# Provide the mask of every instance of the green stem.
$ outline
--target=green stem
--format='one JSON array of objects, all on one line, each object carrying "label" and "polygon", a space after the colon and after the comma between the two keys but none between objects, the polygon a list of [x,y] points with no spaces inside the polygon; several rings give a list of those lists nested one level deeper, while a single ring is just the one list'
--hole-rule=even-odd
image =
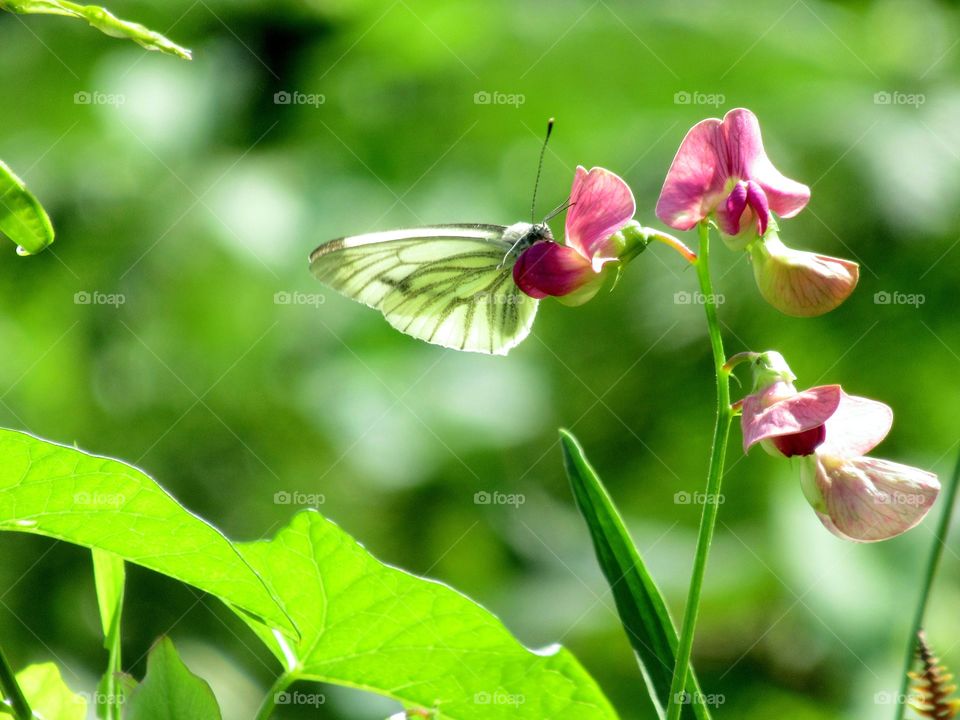
[{"label": "green stem", "polygon": [[291,671],[286,671],[277,678],[268,691],[257,713],[255,720],[269,720],[276,708],[278,695],[284,692],[298,679],[296,673]]},{"label": "green stem", "polygon": [[924,582],[916,609],[908,641],[901,681],[900,689],[895,706],[895,720],[903,720],[907,694],[909,690],[909,679],[908,674],[912,669],[915,662],[918,634],[922,627],[934,580],[937,573],[949,531],[960,481],[960,457],[958,460],[942,501],[944,507],[935,533],[934,542],[928,558]]},{"label": "green stem", "polygon": [[679,720],[683,706],[681,699],[687,680],[705,570],[717,518],[726,447],[733,415],[730,404],[729,371],[725,366],[726,362],[709,266],[709,227],[704,220],[699,227],[700,241],[699,256],[695,263],[704,305],[715,368],[717,399],[716,420],[708,474],[705,500],[699,530],[695,561],[686,604],[667,710],[667,720]]},{"label": "green stem", "polygon": [[32,720],[33,713],[16,679],[15,674],[1,648],[0,649],[0,691],[2,698],[8,702],[16,720]]}]

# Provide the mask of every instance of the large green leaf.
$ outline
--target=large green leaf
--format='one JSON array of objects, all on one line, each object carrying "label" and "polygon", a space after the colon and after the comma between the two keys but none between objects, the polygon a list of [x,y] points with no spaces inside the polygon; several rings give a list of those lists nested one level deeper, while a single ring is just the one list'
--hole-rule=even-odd
[{"label": "large green leaf", "polygon": [[54,231],[48,215],[38,200],[26,187],[22,180],[4,163],[0,160],[0,232],[17,244],[20,255],[28,255],[38,253],[54,241]]},{"label": "large green leaf", "polygon": [[182,507],[151,478],[136,468],[116,460],[96,456],[39,439],[22,432],[0,429],[0,530],[37,533],[108,552],[200,588],[249,613],[263,618],[274,626],[294,631],[293,625],[258,576],[229,541],[218,530]]},{"label": "large green leaf", "polygon": [[[621,620],[636,655],[647,686],[649,696],[658,715],[662,717],[671,686],[677,643],[677,633],[661,592],[646,567],[605,487],[587,459],[582,448],[572,434],[562,429],[560,433],[566,468],[578,507],[587,524],[599,563],[612,591]],[[684,717],[692,714],[700,720],[710,720],[707,705],[710,698],[702,693],[691,669],[687,685],[689,703],[684,708]]]},{"label": "large green leaf", "polygon": [[16,678],[19,685],[30,704],[34,717],[46,720],[85,720],[86,716],[87,703],[84,697],[71,691],[64,682],[57,666],[53,663],[44,663],[29,666],[17,674]]},{"label": "large green leaf", "polygon": [[112,37],[132,39],[146,49],[159,51],[185,59],[191,59],[191,52],[174,43],[162,35],[151,30],[140,24],[119,19],[103,7],[73,3],[66,0],[0,0],[0,9],[19,14],[48,14],[79,18],[88,22],[91,26]]},{"label": "large green leaf", "polygon": [[124,712],[124,720],[220,720],[221,714],[214,695],[209,685],[202,679],[192,673],[182,661],[169,638],[162,638],[151,650],[147,662],[147,671],[143,681],[132,691]]},{"label": "large green leaf", "polygon": [[438,718],[458,719],[600,720],[617,717],[600,689],[572,655],[557,646],[538,653],[523,647],[494,615],[453,589],[382,564],[340,528],[313,511],[299,513],[273,540],[237,545],[279,597],[303,634],[299,642],[289,644],[272,636],[267,627],[254,627],[284,663],[291,676],[364,688],[396,699],[408,706],[436,709]]}]

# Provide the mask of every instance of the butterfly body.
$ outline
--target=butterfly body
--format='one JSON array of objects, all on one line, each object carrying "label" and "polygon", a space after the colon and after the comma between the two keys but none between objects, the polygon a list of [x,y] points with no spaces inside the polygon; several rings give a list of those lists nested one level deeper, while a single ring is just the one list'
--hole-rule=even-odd
[{"label": "butterfly body", "polygon": [[514,262],[523,251],[540,240],[553,240],[547,224],[520,223],[508,226],[479,224],[445,225],[371,233],[332,240],[318,247],[310,256],[311,268],[316,277],[345,296],[380,310],[391,325],[405,333],[428,342],[460,350],[492,354],[505,354],[528,335],[539,303],[524,293],[515,285],[512,274]]}]

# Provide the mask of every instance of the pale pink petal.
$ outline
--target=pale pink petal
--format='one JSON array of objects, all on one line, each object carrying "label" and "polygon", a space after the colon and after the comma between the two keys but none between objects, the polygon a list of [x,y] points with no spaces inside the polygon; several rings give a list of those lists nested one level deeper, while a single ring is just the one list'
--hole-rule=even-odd
[{"label": "pale pink petal", "polygon": [[738,179],[755,181],[764,191],[770,209],[782,217],[788,218],[797,214],[809,201],[810,189],[805,185],[785,177],[773,166],[764,149],[758,120],[752,112],[746,109],[740,108],[729,111],[724,117],[723,124],[727,175]]},{"label": "pale pink petal", "polygon": [[755,444],[765,439],[802,433],[824,424],[837,410],[842,392],[839,385],[832,385],[812,388],[780,400],[764,408],[760,395],[756,394],[748,396],[743,402],[741,421],[745,453]]},{"label": "pale pink petal", "polygon": [[859,267],[857,263],[845,260],[792,249],[784,245],[772,232],[761,242],[757,242],[750,246],[754,274],[761,294],[768,303],[785,314],[797,317],[814,317],[835,309],[853,292],[859,279]]},{"label": "pale pink petal", "polygon": [[817,485],[824,499],[825,513],[829,522],[824,521],[825,526],[840,537],[859,542],[875,542],[897,536],[917,525],[932,507],[940,490],[940,485],[936,475],[919,469],[885,460],[865,457],[835,458],[818,452]]},{"label": "pale pink petal", "polygon": [[617,251],[607,241],[633,218],[636,208],[634,197],[628,185],[617,175],[603,168],[595,167],[588,172],[578,165],[570,196],[571,205],[566,216],[566,244],[574,248],[593,263],[593,269],[598,272],[605,261],[617,259]]},{"label": "pale pink petal", "polygon": [[523,292],[532,297],[539,299],[549,296],[560,296],[569,294],[593,280],[595,276],[590,261],[573,248],[550,241],[536,243],[523,251],[513,267],[514,281]]},{"label": "pale pink petal", "polygon": [[893,410],[884,403],[866,398],[848,395],[842,392],[839,405],[836,411],[826,422],[827,437],[819,450],[825,454],[838,457],[852,457],[866,454],[879,444],[890,431],[893,420]]},{"label": "pale pink petal", "polygon": [[681,230],[689,230],[706,217],[723,198],[725,184],[728,178],[726,168],[717,152],[717,148],[722,145],[721,121],[715,117],[698,122],[685,136],[669,169],[656,206],[656,216],[670,227]]}]

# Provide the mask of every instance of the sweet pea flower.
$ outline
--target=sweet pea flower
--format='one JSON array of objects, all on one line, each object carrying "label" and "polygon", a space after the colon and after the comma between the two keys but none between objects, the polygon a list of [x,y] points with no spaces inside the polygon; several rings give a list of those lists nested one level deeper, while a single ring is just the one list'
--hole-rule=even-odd
[{"label": "sweet pea flower", "polygon": [[809,202],[810,188],[786,177],[773,166],[764,150],[758,120],[750,110],[739,108],[728,112],[723,119],[710,118],[697,123],[685,136],[668,172],[656,208],[656,214],[662,221],[679,230],[690,230],[707,217],[713,216],[729,244],[736,249],[743,249],[750,241],[765,235],[771,211],[784,218],[795,216]]},{"label": "sweet pea flower", "polygon": [[798,392],[794,385],[795,377],[779,352],[765,352],[754,358],[754,392],[742,402],[742,423],[744,451],[758,443],[772,455],[800,458],[802,490],[824,526],[838,537],[858,542],[874,542],[894,537],[916,526],[930,510],[940,490],[937,476],[921,469],[865,456],[886,437],[892,425],[893,413],[887,405],[870,399],[848,395],[837,385],[821,386]]},{"label": "sweet pea flower", "polygon": [[632,245],[620,231],[630,224],[636,209],[634,197],[628,185],[617,175],[603,168],[595,167],[589,171],[578,165],[571,191],[565,226],[565,244],[548,241],[537,242],[522,252],[513,268],[513,276],[516,283],[527,295],[539,299],[549,296],[561,297],[567,304],[578,305],[588,301],[598,292],[604,280],[607,267],[624,257]]},{"label": "sweet pea flower", "polygon": [[851,294],[858,281],[860,267],[854,262],[789,248],[779,238],[779,230],[775,217],[790,218],[806,206],[810,196],[809,187],[784,176],[772,165],[764,149],[758,121],[752,112],[742,108],[729,111],[722,120],[714,118],[703,120],[692,128],[683,140],[666,177],[656,208],[656,216],[674,228],[688,230],[707,218],[714,220],[725,242],[731,249],[749,251],[759,289],[764,299],[785,314],[798,317],[813,317],[833,310]]}]

